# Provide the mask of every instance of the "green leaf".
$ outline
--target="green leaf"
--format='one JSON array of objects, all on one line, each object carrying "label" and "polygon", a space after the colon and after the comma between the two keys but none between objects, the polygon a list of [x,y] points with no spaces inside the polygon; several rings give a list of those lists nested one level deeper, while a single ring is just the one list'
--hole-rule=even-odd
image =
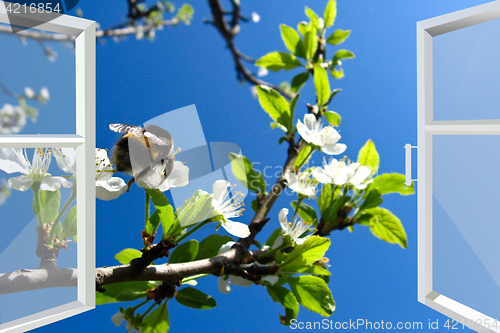
[{"label": "green leaf", "polygon": [[215,299],[208,295],[194,288],[190,287],[185,287],[178,291],[175,295],[176,300],[181,304],[185,306],[197,309],[211,309],[216,307],[216,303]]},{"label": "green leaf", "polygon": [[338,88],[336,89],[335,89],[332,91],[331,92],[329,99],[332,100],[335,95],[341,91],[343,90]]},{"label": "green leaf", "polygon": [[360,206],[359,211],[360,212],[367,209],[379,206],[382,202],[383,204],[383,199],[381,198],[381,194],[379,190],[377,188],[373,188],[367,193],[366,198],[362,205]]},{"label": "green leaf", "polygon": [[290,52],[296,56],[300,57],[305,58],[306,55],[304,46],[300,36],[296,30],[284,24],[280,24],[281,31],[281,35],[284,42],[287,48]]},{"label": "green leaf", "polygon": [[258,66],[267,68],[273,71],[278,71],[283,69],[288,70],[295,68],[302,65],[301,63],[294,55],[283,52],[272,52],[265,55],[256,61],[255,65]]},{"label": "green leaf", "polygon": [[280,235],[282,230],[280,227],[273,232],[266,242],[265,245],[269,246],[271,249],[272,247],[276,241],[276,240]]},{"label": "green leaf", "polygon": [[330,183],[324,185],[321,191],[320,195],[318,199],[318,205],[320,209],[321,215],[324,217],[325,214],[333,204],[335,197],[334,189],[334,185]]},{"label": "green leaf", "polygon": [[380,239],[385,241],[391,243],[399,244],[401,247],[406,248],[408,244],[407,243],[407,237],[403,226],[401,222],[393,213],[388,210],[384,208],[378,207],[373,207],[375,208],[366,209],[365,212],[372,215],[369,224],[370,229],[374,235]]},{"label": "green leaf", "polygon": [[280,272],[300,273],[309,274],[321,275],[330,276],[331,274],[329,271],[315,264],[314,264],[306,266],[302,265],[287,265],[286,268],[281,269]]},{"label": "green leaf", "polygon": [[340,209],[350,200],[350,196],[342,196],[337,193],[333,194],[334,188],[333,184],[325,184],[318,199],[318,206],[320,207],[321,215],[322,220],[326,223],[334,222],[337,218],[337,214]]},{"label": "green leaf", "polygon": [[298,212],[299,216],[303,219],[304,222],[313,223],[318,221],[317,215],[313,207],[310,206],[303,202],[300,203],[300,207],[297,207],[297,201],[293,201],[291,204],[294,209],[295,210],[299,209]]},{"label": "green leaf", "polygon": [[145,231],[150,235],[154,235],[157,230],[160,223],[159,211],[157,210],[156,209],[147,221],[146,220]]},{"label": "green leaf", "polygon": [[340,79],[345,76],[344,73],[343,69],[342,68],[338,70],[337,70],[333,68],[330,72],[333,77],[339,79]]},{"label": "green leaf", "polygon": [[318,41],[317,32],[316,28],[312,27],[305,33],[304,38],[304,45],[306,49],[306,60],[311,61],[315,54],[317,50],[318,45]]},{"label": "green leaf", "polygon": [[373,216],[374,215],[368,214],[365,212],[361,212],[361,214],[357,215],[355,218],[355,223],[368,226],[370,225],[370,221]]},{"label": "green leaf", "polygon": [[292,80],[291,85],[291,89],[294,93],[298,92],[308,79],[309,77],[309,72],[306,71],[295,76]]},{"label": "green leaf", "polygon": [[296,94],[294,98],[289,102],[290,113],[291,119],[292,117],[292,123],[293,121],[294,113],[297,101],[299,99],[300,95],[298,94]]},{"label": "green leaf", "polygon": [[312,146],[308,144],[309,145],[305,145],[301,150],[294,163],[294,166],[299,168],[303,165],[307,163],[312,156],[312,152],[313,150]]},{"label": "green leaf", "polygon": [[[135,293],[138,295],[146,290],[155,288],[160,284],[146,281],[135,281],[131,282],[124,282],[120,283],[108,284],[104,286],[105,292],[96,292],[96,304],[99,305],[110,303],[118,302],[123,301],[116,298],[120,295],[118,294],[127,292],[128,294]],[[137,299],[142,297],[143,296],[138,296]]]},{"label": "green leaf", "polygon": [[313,10],[306,6],[305,8],[305,12],[306,14],[309,18],[312,26],[317,30],[319,30],[320,29],[319,18],[318,16]]},{"label": "green leaf", "polygon": [[293,266],[303,266],[312,264],[323,257],[326,251],[330,247],[331,242],[328,238],[313,235],[306,239],[306,240],[303,244],[295,246],[293,250],[285,256],[285,261],[280,265],[284,270],[288,265]]},{"label": "green leaf", "polygon": [[308,23],[304,21],[300,22],[299,22],[297,26],[297,30],[304,36],[308,29]]},{"label": "green leaf", "polygon": [[413,183],[409,186],[405,186],[405,176],[401,174],[393,173],[388,174],[383,174],[378,176],[374,178],[373,182],[369,185],[369,189],[374,188],[378,188],[381,194],[394,193],[398,193],[404,195],[414,194],[414,188]]},{"label": "green leaf", "polygon": [[336,1],[334,0],[330,0],[327,5],[324,12],[324,24],[325,28],[331,27],[334,23],[336,18],[337,12]]},{"label": "green leaf", "polygon": [[328,36],[327,43],[328,43],[332,45],[337,45],[345,41],[345,39],[347,39],[350,34],[351,30],[345,30],[337,29],[329,38]]},{"label": "green leaf", "polygon": [[199,260],[209,258],[216,256],[221,246],[233,240],[233,238],[216,234],[213,234],[204,239],[199,245],[198,252],[194,260]]},{"label": "green leaf", "polygon": [[257,193],[266,193],[267,186],[264,179],[263,174],[255,170],[252,164],[245,156],[236,154],[234,153],[230,153],[231,165],[234,176],[248,189]]},{"label": "green leaf", "polygon": [[177,219],[181,227],[188,227],[202,221],[212,209],[211,205],[212,201],[211,195],[206,192],[202,190],[197,190],[190,199],[186,200],[181,207],[177,209]]},{"label": "green leaf", "polygon": [[284,126],[281,124],[277,122],[271,122],[270,125],[272,129],[278,128],[284,131],[284,132],[288,132],[288,129]]},{"label": "green leaf", "polygon": [[136,300],[144,297],[147,295],[147,291],[137,291],[129,290],[125,290],[121,292],[116,296],[117,303],[118,302],[127,302]]},{"label": "green leaf", "polygon": [[318,277],[308,275],[304,275],[293,278],[287,278],[287,281],[299,303],[311,311],[318,313],[326,318],[331,315],[335,309],[335,303],[330,290],[324,280]]},{"label": "green leaf", "polygon": [[326,71],[319,63],[314,66],[314,85],[315,85],[318,102],[321,107],[325,105],[329,98],[331,93],[328,78]]},{"label": "green leaf", "polygon": [[121,251],[115,255],[115,259],[122,264],[127,264],[134,259],[139,258],[142,256],[142,252],[136,249],[130,248],[128,248]]},{"label": "green leaf", "polygon": [[167,239],[169,239],[168,235],[170,230],[174,224],[175,222],[175,217],[174,213],[173,208],[170,204],[166,206],[162,206],[156,207],[159,212],[159,216],[163,231],[162,240]]},{"label": "green leaf", "polygon": [[60,191],[44,191],[38,190],[39,204],[40,210],[37,209],[37,205],[35,204],[36,196],[34,196],[33,203],[33,211],[39,222],[43,221],[45,223],[51,222],[55,221],[59,212],[60,202]]},{"label": "green leaf", "polygon": [[196,256],[198,252],[199,248],[199,244],[197,240],[193,239],[181,244],[177,246],[170,256],[169,261],[170,264],[176,263],[180,263],[192,261]]},{"label": "green leaf", "polygon": [[341,116],[337,113],[333,111],[326,111],[324,114],[324,115],[326,119],[331,125],[336,127],[340,126],[341,120]]},{"label": "green leaf", "polygon": [[291,132],[293,125],[293,118],[290,109],[289,105],[285,98],[282,96],[275,90],[267,86],[261,85],[257,87],[258,98],[262,108],[270,115],[272,119],[286,127]]},{"label": "green leaf", "polygon": [[62,229],[60,233],[59,232],[59,237],[62,239],[68,239],[73,237],[77,235],[77,206],[73,206],[66,214],[62,224]]},{"label": "green leaf", "polygon": [[268,293],[274,302],[278,302],[284,307],[285,311],[285,316],[280,316],[280,321],[282,325],[288,326],[292,323],[289,322],[293,319],[296,319],[299,311],[299,305],[293,293],[284,287],[280,286],[274,286],[266,284],[266,288]]},{"label": "green leaf", "polygon": [[145,190],[153,202],[153,203],[155,206],[156,207],[161,206],[165,206],[170,205],[169,201],[168,200],[162,192],[156,189],[147,189]]},{"label": "green leaf", "polygon": [[167,302],[165,301],[155,310],[143,319],[142,333],[166,333],[169,329],[169,318],[167,306]]},{"label": "green leaf", "polygon": [[358,154],[358,162],[361,165],[367,166],[371,167],[373,171],[371,175],[373,175],[378,171],[379,165],[380,160],[379,155],[374,144],[370,138],[360,150]]},{"label": "green leaf", "polygon": [[336,66],[338,64],[338,60],[343,59],[353,58],[356,56],[350,51],[346,50],[342,49],[343,50],[338,50],[335,54],[332,61],[332,66]]}]

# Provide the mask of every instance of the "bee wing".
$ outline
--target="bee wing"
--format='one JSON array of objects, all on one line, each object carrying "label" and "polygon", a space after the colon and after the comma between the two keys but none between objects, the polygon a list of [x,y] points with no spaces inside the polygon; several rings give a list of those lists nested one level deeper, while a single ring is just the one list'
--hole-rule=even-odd
[{"label": "bee wing", "polygon": [[170,144],[170,140],[167,140],[169,139],[163,137],[159,137],[151,133],[146,131],[143,135],[149,139],[152,143],[159,145],[166,146]]},{"label": "bee wing", "polygon": [[110,130],[111,130],[118,133],[129,133],[139,137],[143,136],[145,131],[143,128],[135,126],[117,123],[115,124],[110,124],[109,126]]}]

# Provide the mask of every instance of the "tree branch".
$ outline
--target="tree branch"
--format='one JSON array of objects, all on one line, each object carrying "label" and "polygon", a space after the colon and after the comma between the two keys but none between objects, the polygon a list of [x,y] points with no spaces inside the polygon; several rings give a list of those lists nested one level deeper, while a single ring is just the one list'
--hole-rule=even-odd
[{"label": "tree branch", "polygon": [[0,274],[0,295],[24,291],[34,290],[47,288],[64,287],[73,287],[77,286],[77,269],[51,267],[50,269],[32,269],[34,270],[23,269],[10,273]]},{"label": "tree branch", "polygon": [[257,78],[243,65],[243,60],[254,63],[252,58],[246,56],[238,50],[233,41],[234,37],[238,34],[240,29],[239,22],[241,18],[240,9],[240,4],[239,0],[232,0],[233,9],[232,14],[231,24],[228,23],[224,16],[226,12],[222,7],[220,0],[208,0],[212,13],[212,21],[210,21],[218,30],[226,42],[228,47],[230,50],[236,65],[236,71],[239,77],[254,85],[266,85],[278,91],[282,94],[289,98],[294,98],[293,94],[288,93],[279,87],[264,81]]},{"label": "tree branch", "polygon": [[[14,34],[18,37],[40,41],[54,41],[59,42],[72,41],[76,38],[70,35],[51,33],[33,30],[24,30]],[[96,39],[101,39],[109,37],[122,37],[128,35],[136,34],[138,32],[139,26],[127,26],[122,28],[112,28],[96,31]],[[172,19],[163,21],[162,26],[168,27],[177,25],[180,21],[177,17]],[[11,28],[6,25],[0,25],[0,34],[6,34],[13,35]],[[153,26],[141,26],[141,28],[145,33],[156,28]]]}]

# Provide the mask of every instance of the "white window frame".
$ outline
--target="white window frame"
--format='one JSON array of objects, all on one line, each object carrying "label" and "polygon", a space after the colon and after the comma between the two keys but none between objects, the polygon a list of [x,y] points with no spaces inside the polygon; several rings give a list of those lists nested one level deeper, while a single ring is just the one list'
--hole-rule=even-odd
[{"label": "white window frame", "polygon": [[[93,21],[66,15],[54,15],[54,19],[35,27],[37,29],[74,36],[75,40],[76,76],[76,134],[70,135],[0,135],[0,148],[72,147],[76,149],[76,176],[78,180],[77,195],[77,228],[78,232],[77,255],[78,281],[77,279],[78,300],[67,304],[50,309],[0,325],[0,332],[17,331],[27,331],[86,311],[95,308],[95,156],[95,35],[96,25]],[[10,24],[5,7],[10,3],[0,1],[0,23]],[[25,26],[34,26],[32,16],[20,14],[17,18],[23,21]]]},{"label": "white window frame", "polygon": [[475,120],[433,121],[433,37],[453,31],[495,19],[500,18],[500,1],[496,1],[437,17],[417,22],[417,100],[418,108],[417,123],[418,151],[418,301],[459,322],[476,331],[500,332],[500,329],[488,328],[484,325],[479,326],[469,320],[477,320],[481,323],[494,323],[495,319],[434,291],[432,282],[433,272],[433,255],[432,186],[432,153],[432,141],[434,135],[500,135],[500,120]]}]

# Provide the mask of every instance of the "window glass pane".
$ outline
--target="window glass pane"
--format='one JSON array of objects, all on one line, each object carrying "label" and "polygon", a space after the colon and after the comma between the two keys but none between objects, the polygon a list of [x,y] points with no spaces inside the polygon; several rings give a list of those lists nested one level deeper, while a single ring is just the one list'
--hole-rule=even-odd
[{"label": "window glass pane", "polygon": [[[39,42],[35,40],[21,37],[17,34],[2,34],[0,36],[0,43],[2,50],[0,54],[0,134],[74,134],[76,130],[75,73],[75,64],[74,43],[71,39],[65,44],[58,42],[45,41]],[[23,33],[48,36],[52,34],[34,29],[28,29]],[[0,24],[0,29],[11,29],[6,24]],[[49,97],[45,102],[44,97]]]},{"label": "window glass pane", "polygon": [[[76,245],[73,238],[76,234],[76,198],[72,197],[73,187],[61,187],[59,191],[42,192],[38,191],[37,201],[32,186],[24,191],[8,188],[9,178],[16,188],[23,173],[15,172],[8,174],[3,171],[12,168],[14,164],[20,165],[13,157],[8,160],[15,161],[8,166],[5,156],[14,150],[10,148],[1,148],[0,153],[0,204],[0,221],[1,225],[0,240],[0,272],[14,274],[18,269],[29,270],[39,268],[41,262],[40,255],[47,256],[50,251],[56,252],[57,268],[77,268]],[[61,305],[77,300],[77,287],[50,288],[0,295],[0,324]],[[54,236],[59,236],[60,242],[55,242],[51,251],[41,241],[43,236],[49,236],[50,228],[57,221],[65,223],[61,230],[55,229]],[[71,171],[65,172],[58,168],[56,160],[52,155],[49,172],[53,177],[72,176]],[[33,158],[36,149],[27,149],[26,157],[34,167]],[[73,148],[65,150],[66,156],[70,161],[74,161]],[[41,157],[43,161],[47,162],[50,154],[45,149]],[[35,215],[36,205],[42,207],[42,214]],[[68,179],[66,186],[73,185],[73,180]],[[42,223],[46,228],[43,232],[38,226]],[[63,242],[65,233],[68,239],[67,243]],[[64,279],[58,279],[61,283],[65,283]],[[7,291],[0,290],[0,294]],[[63,177],[57,180],[62,181]],[[42,238],[36,235],[41,234]]]},{"label": "window glass pane", "polygon": [[463,120],[500,119],[500,98],[499,89],[500,67],[497,62],[500,57],[500,19],[497,19],[433,37],[433,85],[434,121],[447,120]]},{"label": "window glass pane", "polygon": [[433,232],[433,290],[493,318],[500,319],[500,244],[499,240],[500,234],[500,197],[498,193],[500,159],[500,136],[486,135],[433,135],[433,186],[433,210],[432,214]]}]

